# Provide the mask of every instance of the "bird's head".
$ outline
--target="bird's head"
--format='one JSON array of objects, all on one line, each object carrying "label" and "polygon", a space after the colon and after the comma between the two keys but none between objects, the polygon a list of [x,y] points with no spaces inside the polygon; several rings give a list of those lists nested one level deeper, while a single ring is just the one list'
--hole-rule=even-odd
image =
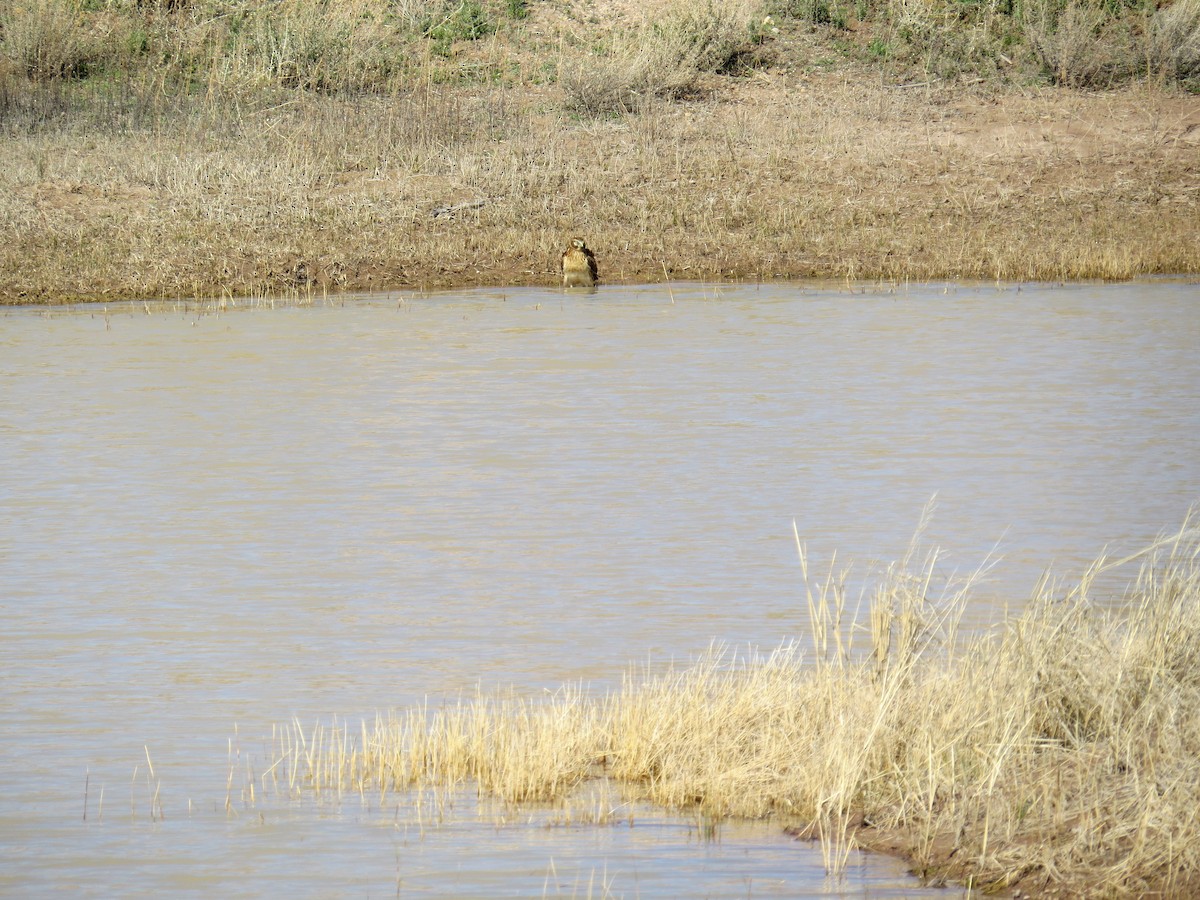
[{"label": "bird's head", "polygon": [[583,239],[576,238],[571,241],[572,246],[577,249],[582,250],[586,249],[586,245]]}]

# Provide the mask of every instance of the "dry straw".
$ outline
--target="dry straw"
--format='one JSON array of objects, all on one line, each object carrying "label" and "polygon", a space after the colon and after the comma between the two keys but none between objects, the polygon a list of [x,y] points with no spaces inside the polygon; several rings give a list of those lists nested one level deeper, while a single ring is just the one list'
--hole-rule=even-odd
[{"label": "dry straw", "polygon": [[[797,643],[760,658],[741,658],[719,648],[687,668],[629,675],[621,689],[600,699],[568,686],[547,700],[481,695],[447,707],[400,711],[367,724],[279,728],[259,790],[284,796],[356,794],[382,804],[394,792],[469,786],[509,804],[563,803],[596,784],[630,799],[711,816],[769,816],[821,841],[829,871],[840,871],[855,845],[901,853],[930,880],[957,879],[988,890],[1014,886],[1078,893],[1186,895],[1200,876],[1200,805],[1200,530],[1190,518],[1180,530],[1127,559],[1099,559],[1070,590],[1042,584],[1024,610],[990,633],[964,640],[957,632],[958,615],[974,589],[974,580],[937,584],[934,554],[921,558],[915,549],[865,594],[862,615],[848,612],[845,571],[810,580],[803,551],[814,655],[806,660]],[[1120,612],[1107,612],[1092,602],[1096,577],[1135,563],[1142,567]],[[601,801],[595,820],[612,819]]]}]

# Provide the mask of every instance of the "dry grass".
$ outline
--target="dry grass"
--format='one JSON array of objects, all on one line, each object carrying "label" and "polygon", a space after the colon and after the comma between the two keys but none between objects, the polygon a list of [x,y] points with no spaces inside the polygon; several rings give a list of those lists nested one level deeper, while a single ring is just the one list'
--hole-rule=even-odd
[{"label": "dry grass", "polygon": [[1147,35],[1147,56],[1151,70],[1162,73],[1169,78],[1186,79],[1200,77],[1200,0],[1178,0],[1176,2],[1159,10],[1153,15]]},{"label": "dry grass", "polygon": [[1085,3],[1068,2],[1064,5],[1058,0],[1035,0],[1030,6],[1025,21],[1026,36],[1036,56],[1056,83],[1077,87],[1109,87],[1127,78],[1137,63],[1136,38],[1121,20],[1110,21],[1102,6]]},{"label": "dry grass", "polygon": [[711,0],[705,5],[678,0],[643,20],[636,29],[614,32],[602,54],[588,54],[562,63],[559,75],[569,109],[593,116],[641,110],[654,100],[686,98],[700,90],[703,75],[729,70],[742,55],[749,52],[755,40],[755,26],[761,16],[759,5],[748,0]]},{"label": "dry grass", "polygon": [[85,3],[77,0],[0,0],[0,57],[36,82],[89,76],[125,80],[144,80],[208,91],[255,90],[277,86],[324,92],[386,92],[410,78],[430,52],[445,51],[455,39],[472,39],[494,30],[499,13],[491,14],[478,3],[443,0],[408,0],[395,4],[380,0],[286,0],[271,4],[247,4],[218,0]]},{"label": "dry grass", "polygon": [[[822,841],[829,869],[836,871],[856,844],[900,854],[931,880],[957,879],[987,890],[1010,888],[1071,895],[1190,895],[1200,876],[1200,821],[1196,799],[1200,766],[1200,533],[1190,524],[1128,560],[1100,560],[1072,590],[1040,589],[1025,611],[992,634],[960,642],[953,627],[972,584],[936,584],[934,559],[913,556],[891,568],[873,593],[861,622],[846,616],[844,576],[835,573],[810,585],[816,659],[805,662],[796,646],[760,659],[739,659],[718,650],[689,668],[630,678],[619,692],[600,699],[566,688],[545,701],[482,696],[449,708],[409,710],[360,728],[290,726],[277,734],[273,763],[257,783],[284,796],[353,792],[373,798],[424,787],[472,785],[511,804],[562,801],[592,782],[617,786],[625,797],[714,816],[773,816]],[[1140,562],[1142,570],[1120,615],[1104,614],[1091,604],[1091,583],[1101,572]]]},{"label": "dry grass", "polygon": [[1022,24],[1028,46],[1045,71],[1056,83],[1077,87],[1108,88],[1126,81],[1139,72],[1167,79],[1186,81],[1200,74],[1200,0],[1180,0],[1139,11],[1137,2],[1128,5],[1134,12],[1113,17],[1111,6],[1074,0],[1033,0],[1026,5]]},{"label": "dry grass", "polygon": [[[1200,110],[1187,101],[1147,91],[1093,96],[1052,90],[971,104],[952,94],[878,86],[831,76],[736,84],[722,97],[683,105],[660,102],[617,122],[572,122],[551,107],[555,90],[458,89],[426,84],[390,98],[348,100],[309,94],[229,106],[164,97],[151,88],[114,94],[100,89],[82,105],[48,87],[21,96],[23,132],[0,134],[0,302],[242,295],[294,291],[556,282],[555,259],[567,235],[583,234],[596,251],[606,283],[660,281],[663,277],[730,280],[791,278],[1052,280],[1200,272],[1200,175],[1195,168]],[[454,215],[433,215],[439,207],[484,200]]]},{"label": "dry grass", "polygon": [[[217,1],[80,6],[66,0],[0,1],[0,304],[125,298],[218,297],[333,290],[556,283],[556,260],[566,236],[583,235],[596,250],[605,282],[787,278],[1057,280],[1200,272],[1200,109],[1186,96],[1146,85],[1106,94],[1039,88],[941,87],[931,78],[896,85],[850,61],[824,72],[824,45],[804,31],[770,28],[746,0],[702,4],[663,0],[652,18],[589,16],[587,6],[365,0],[237,6]],[[1154,16],[1156,71],[1195,71],[1195,0],[1180,0]],[[941,5],[896,3],[885,18],[906,33],[950,34],[971,44],[956,59],[984,53],[1000,32],[946,29]],[[753,71],[734,65],[748,46],[764,52]]]}]

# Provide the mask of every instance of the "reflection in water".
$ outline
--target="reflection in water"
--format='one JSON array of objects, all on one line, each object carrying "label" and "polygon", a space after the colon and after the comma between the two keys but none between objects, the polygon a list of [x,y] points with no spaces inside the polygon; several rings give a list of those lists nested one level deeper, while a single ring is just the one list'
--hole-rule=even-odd
[{"label": "reflection in water", "polygon": [[[820,860],[769,827],[698,846],[686,820],[642,818],[634,827],[497,826],[460,802],[436,827],[351,804],[226,810],[226,759],[264,758],[273,722],[350,717],[503,685],[531,693],[579,680],[599,692],[617,684],[629,663],[687,661],[714,641],[768,649],[804,634],[806,618],[791,523],[814,557],[855,563],[855,577],[902,555],[926,501],[939,498],[926,541],[945,549],[944,573],[975,568],[995,546],[1001,559],[967,613],[967,628],[987,628],[1026,596],[1045,566],[1069,578],[1104,548],[1135,550],[1200,500],[1200,323],[1193,286],[1157,284],[1010,289],[992,287],[857,294],[798,286],[603,288],[592,297],[530,290],[366,299],[335,307],[204,310],[13,311],[0,320],[0,573],[4,610],[5,715],[0,723],[0,892],[105,894],[115,884],[176,894],[377,893],[402,885],[439,895],[603,895],[586,878],[611,878],[613,893],[649,896],[821,893]],[[893,865],[875,859],[834,894],[914,896]],[[149,821],[156,792],[163,820]],[[81,822],[86,778],[90,820]]]}]

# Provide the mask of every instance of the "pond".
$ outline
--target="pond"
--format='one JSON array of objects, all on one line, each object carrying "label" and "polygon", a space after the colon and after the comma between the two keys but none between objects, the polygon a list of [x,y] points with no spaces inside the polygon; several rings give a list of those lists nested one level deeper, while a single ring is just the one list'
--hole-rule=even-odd
[{"label": "pond", "polygon": [[[964,628],[979,633],[1022,605],[1045,570],[1069,581],[1101,553],[1133,552],[1181,521],[1200,493],[1200,298],[1196,284],[1159,281],[1118,285],[940,285],[881,290],[811,284],[611,286],[592,294],[530,289],[374,295],[298,304],[128,304],[0,312],[0,594],[4,688],[0,748],[0,893],[27,896],[141,894],[188,896],[922,896],[896,860],[856,856],[845,881],[825,882],[819,848],[787,839],[775,823],[707,823],[642,807],[590,826],[554,810],[504,810],[472,795],[402,798],[382,810],[358,802],[228,802],[231,767],[262,762],[276,724],[369,720],[391,709],[509,687],[533,697],[570,682],[598,694],[616,687],[630,667],[687,663],[717,641],[744,653],[806,639],[807,615],[793,526],[819,568],[834,558],[862,580],[904,553],[932,499],[923,545],[942,549],[938,571],[948,577],[994,562],[964,613]],[[1118,604],[1132,571],[1100,583],[1097,599]]]}]

